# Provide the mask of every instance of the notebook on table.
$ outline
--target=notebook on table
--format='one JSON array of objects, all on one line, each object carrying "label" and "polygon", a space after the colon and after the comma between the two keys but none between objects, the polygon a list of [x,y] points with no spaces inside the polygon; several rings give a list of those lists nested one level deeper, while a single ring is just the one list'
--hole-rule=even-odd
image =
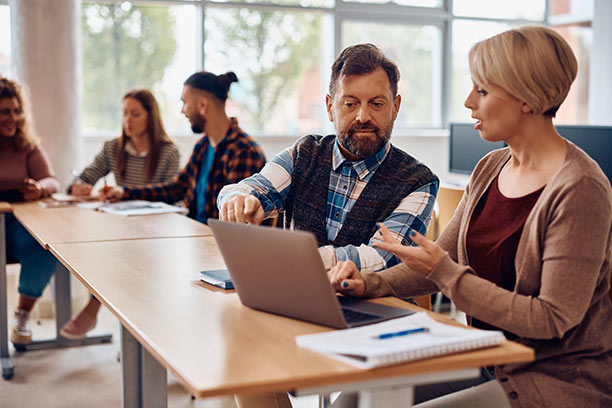
[{"label": "notebook on table", "polygon": [[381,323],[350,329],[321,333],[297,336],[296,343],[300,346],[313,350],[358,367],[367,369],[431,357],[498,345],[506,341],[502,331],[488,331],[449,325],[435,321],[424,312],[419,312],[412,315]]},{"label": "notebook on table", "polygon": [[337,328],[353,327],[382,321],[415,313],[410,310],[386,306],[352,298],[337,296],[329,281],[320,256],[314,235],[308,232],[284,230],[276,228],[224,222],[209,218],[208,224],[212,231],[241,302],[245,305],[255,309],[299,319]]}]

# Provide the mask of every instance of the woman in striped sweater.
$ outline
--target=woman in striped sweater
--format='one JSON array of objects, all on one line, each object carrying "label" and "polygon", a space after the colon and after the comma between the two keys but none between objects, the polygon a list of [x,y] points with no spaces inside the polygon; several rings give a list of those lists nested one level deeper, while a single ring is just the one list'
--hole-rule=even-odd
[{"label": "woman in striped sweater", "polygon": [[112,172],[117,184],[137,186],[168,181],[175,176],[179,168],[179,152],[177,147],[168,136],[163,125],[157,101],[151,92],[145,89],[129,91],[123,98],[123,109],[122,132],[121,136],[105,143],[103,149],[98,153],[93,162],[78,176],[77,182],[67,188],[69,192],[76,195],[89,195],[95,183],[101,178]]},{"label": "woman in striped sweater", "polygon": [[[123,98],[123,123],[121,136],[106,143],[94,160],[79,176],[77,181],[68,188],[69,192],[76,195],[89,195],[95,183],[101,178],[112,172],[118,184],[138,186],[169,181],[178,173],[179,153],[177,147],[167,135],[163,125],[157,101],[148,89],[129,91]],[[88,305],[76,316],[61,328],[60,335],[70,339],[83,339],[87,332],[95,327],[100,303],[95,297],[91,296]]]}]

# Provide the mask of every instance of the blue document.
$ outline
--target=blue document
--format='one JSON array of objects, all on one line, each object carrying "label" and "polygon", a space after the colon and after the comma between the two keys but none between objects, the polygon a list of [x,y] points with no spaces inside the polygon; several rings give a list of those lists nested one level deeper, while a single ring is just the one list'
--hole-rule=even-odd
[{"label": "blue document", "polygon": [[203,281],[226,290],[235,289],[230,275],[228,269],[219,269],[217,270],[204,270],[200,272],[201,277],[199,278]]}]

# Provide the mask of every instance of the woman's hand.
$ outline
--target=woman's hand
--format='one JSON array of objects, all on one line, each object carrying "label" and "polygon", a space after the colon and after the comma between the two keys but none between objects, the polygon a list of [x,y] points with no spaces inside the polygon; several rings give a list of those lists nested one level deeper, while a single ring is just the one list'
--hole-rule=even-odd
[{"label": "woman's hand", "polygon": [[124,189],[119,186],[105,186],[99,189],[99,196],[101,201],[105,201],[116,202],[122,199],[124,193]]},{"label": "woman's hand", "polygon": [[330,282],[336,291],[352,296],[361,297],[365,295],[365,282],[359,270],[353,261],[347,260],[349,261],[340,261],[331,269],[327,272]]},{"label": "woman's hand", "polygon": [[445,254],[444,250],[434,242],[429,240],[419,233],[413,230],[410,231],[410,237],[417,246],[405,246],[398,242],[384,225],[385,224],[379,223],[379,228],[385,242],[376,242],[372,244],[376,247],[394,254],[411,269],[424,275],[426,275],[441,261]]},{"label": "woman's hand", "polygon": [[23,196],[26,201],[31,201],[36,200],[43,197],[44,193],[44,189],[42,185],[37,181],[33,179],[29,178],[23,181],[26,183],[22,189]]},{"label": "woman's hand", "polygon": [[73,184],[71,189],[71,193],[76,196],[89,196],[91,193],[93,186],[89,184],[82,182],[80,180]]}]

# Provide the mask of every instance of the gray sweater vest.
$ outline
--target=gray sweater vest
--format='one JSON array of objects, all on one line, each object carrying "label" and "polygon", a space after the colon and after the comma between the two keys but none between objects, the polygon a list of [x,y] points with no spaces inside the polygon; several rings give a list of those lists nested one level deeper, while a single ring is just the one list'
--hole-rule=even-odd
[{"label": "gray sweater vest", "polygon": [[326,210],[335,135],[322,136],[316,135],[308,135],[299,140],[294,151],[294,168],[292,176],[290,192],[285,204],[285,228],[308,231],[313,232],[320,246],[327,245],[342,246],[367,244],[376,229],[376,223],[386,219],[407,195],[425,185],[438,179],[427,167],[403,151],[392,146],[388,154],[368,183],[353,206],[333,243],[328,241],[326,227]]}]

